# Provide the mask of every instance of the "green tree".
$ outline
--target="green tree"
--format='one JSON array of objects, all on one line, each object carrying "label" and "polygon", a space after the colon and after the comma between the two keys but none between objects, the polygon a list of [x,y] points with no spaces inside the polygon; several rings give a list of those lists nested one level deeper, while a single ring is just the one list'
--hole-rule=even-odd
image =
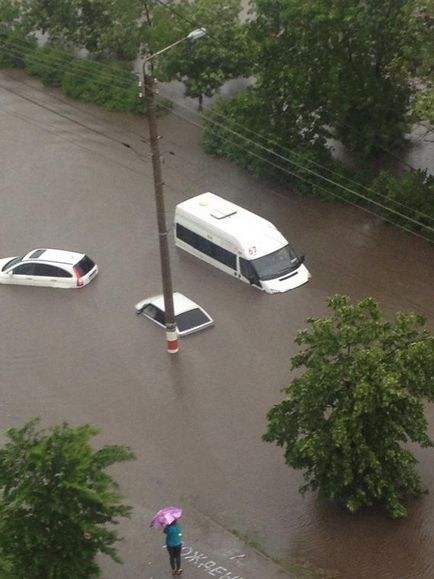
[{"label": "green tree", "polygon": [[21,68],[26,54],[35,48],[36,39],[27,37],[29,28],[23,20],[22,15],[21,6],[17,0],[0,0],[0,68]]},{"label": "green tree", "polygon": [[21,0],[21,11],[23,18],[33,30],[41,31],[47,34],[50,43],[60,45],[70,44],[79,48],[83,47],[92,52],[98,49],[98,40],[103,31],[111,25],[111,16],[107,0],[55,0]]},{"label": "green tree", "polygon": [[416,77],[419,80],[414,105],[414,111],[416,120],[428,121],[430,124],[434,124],[434,21],[434,0],[425,0],[418,10],[418,16],[424,24],[423,28],[426,34],[422,47],[419,66],[416,72]]},{"label": "green tree", "polygon": [[[97,41],[97,47],[96,52],[100,54],[125,60],[132,61],[137,57],[143,47],[146,37],[148,29],[152,19],[152,13],[155,0],[113,0],[107,8],[109,12],[109,24],[100,30]],[[166,0],[169,4],[172,0]]]},{"label": "green tree", "polygon": [[17,577],[24,579],[83,579],[99,576],[99,568],[95,560],[97,553],[103,553],[120,562],[113,544],[119,540],[117,532],[112,528],[119,517],[129,516],[130,508],[123,504],[117,485],[111,477],[105,472],[106,468],[120,461],[130,460],[135,457],[129,449],[119,446],[105,446],[97,450],[91,449],[90,440],[98,431],[90,426],[72,427],[66,424],[43,431],[37,431],[37,420],[32,420],[20,429],[11,429],[7,432],[8,442],[0,451],[0,552],[6,563],[10,564]]},{"label": "green tree", "polygon": [[5,26],[9,27],[15,23],[17,23],[19,18],[19,7],[17,3],[13,0],[0,0],[0,22],[2,27]]},{"label": "green tree", "polygon": [[[367,156],[402,142],[406,131],[412,90],[411,79],[424,36],[423,20],[417,17],[418,0],[365,0],[309,0],[302,2],[295,0],[252,0],[256,16],[251,26],[257,49],[255,73],[258,79],[258,89],[262,99],[270,103],[270,116],[265,122],[279,130],[279,122],[283,122],[283,130],[302,131],[316,129],[320,131],[327,125],[332,128],[332,134],[357,153]],[[284,122],[287,115],[292,123]],[[296,124],[291,117],[298,119]]]},{"label": "green tree", "polygon": [[[153,19],[155,0],[20,0],[20,16],[30,29],[45,32],[48,36],[48,42],[52,44],[86,49],[94,56],[101,58],[113,58],[121,60],[132,60],[137,57],[147,37],[147,33]],[[169,5],[173,0],[166,0]],[[12,2],[17,0],[0,0]]]},{"label": "green tree", "polygon": [[165,81],[176,79],[183,82],[185,87],[185,95],[199,100],[199,108],[201,108],[204,95],[211,98],[226,80],[248,75],[251,69],[251,56],[247,39],[246,28],[240,21],[240,0],[222,0],[218,3],[213,0],[186,0],[181,3],[176,3],[173,11],[156,4],[153,14],[152,25],[149,30],[149,47],[155,52],[188,35],[194,28],[205,27],[208,34],[193,44],[186,42],[172,49],[160,57],[155,73],[159,79]]},{"label": "green tree", "polygon": [[382,195],[384,199],[390,200],[393,204],[387,203],[393,207],[398,207],[402,211],[402,207],[406,206],[405,215],[415,221],[409,222],[407,219],[384,210],[382,212],[390,222],[406,227],[411,226],[412,230],[419,232],[426,238],[434,241],[434,176],[430,175],[427,171],[417,170],[409,170],[397,176],[387,171],[383,171],[372,181],[371,186],[373,190]]},{"label": "green tree", "polygon": [[397,518],[407,515],[404,498],[422,493],[420,479],[415,468],[416,460],[406,445],[409,441],[428,448],[434,444],[427,434],[427,423],[424,413],[424,401],[434,401],[434,337],[424,328],[425,320],[418,315],[398,313],[393,322],[386,321],[377,303],[371,297],[352,305],[348,297],[338,295],[327,300],[333,316],[327,319],[308,319],[309,327],[299,332],[295,341],[304,348],[291,359],[291,369],[300,371],[286,389],[286,398],[268,412],[268,429],[263,438],[284,448],[286,464],[297,469],[303,469],[305,482],[300,491],[318,490],[323,497],[340,501],[353,513],[363,506],[382,504],[390,516]]}]

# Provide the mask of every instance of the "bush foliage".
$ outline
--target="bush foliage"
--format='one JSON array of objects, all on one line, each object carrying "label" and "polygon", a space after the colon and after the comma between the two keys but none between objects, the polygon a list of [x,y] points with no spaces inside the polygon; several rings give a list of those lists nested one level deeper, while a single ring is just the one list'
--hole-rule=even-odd
[{"label": "bush foliage", "polygon": [[4,69],[13,68],[24,68],[26,56],[36,50],[37,43],[35,38],[27,37],[19,30],[9,30],[0,27],[0,68]]},{"label": "bush foliage", "polygon": [[145,113],[145,105],[140,99],[138,93],[137,79],[127,64],[110,63],[103,65],[87,59],[74,59],[65,70],[61,86],[66,95],[83,101],[96,104],[107,110],[140,113]]},{"label": "bush foliage", "polygon": [[45,85],[58,87],[62,86],[65,71],[71,64],[74,58],[71,52],[58,48],[49,46],[44,46],[25,55],[24,61],[24,65],[26,69],[31,75],[38,76]]},{"label": "bush foliage", "polygon": [[[382,172],[373,180],[371,185],[373,190],[383,196],[390,202],[386,204],[397,212],[382,211],[390,221],[406,227],[410,225],[412,230],[420,232],[434,241],[434,177],[425,171],[424,170],[408,171],[398,177],[386,171]],[[401,214],[405,214],[413,222],[405,218]]]},{"label": "bush foliage", "polygon": [[257,176],[271,177],[282,183],[296,186],[298,192],[312,192],[313,187],[317,196],[329,198],[332,197],[315,177],[315,164],[322,164],[333,170],[336,164],[320,139],[313,144],[309,138],[303,139],[288,132],[284,135],[275,133],[270,137],[269,127],[263,123],[264,113],[262,103],[257,99],[255,90],[248,90],[230,99],[220,99],[212,109],[207,113],[202,138],[202,146],[207,153],[217,156],[223,156]]},{"label": "bush foliage", "polygon": [[45,46],[25,55],[24,64],[29,73],[38,76],[44,84],[50,86],[61,87],[66,95],[79,100],[96,104],[107,110],[139,113],[144,114],[146,105],[139,98],[137,82],[137,77],[132,73],[130,65],[123,63],[109,63],[105,64],[88,59],[77,58],[69,51],[62,48],[50,46]]},{"label": "bush foliage", "polygon": [[298,373],[285,390],[286,397],[268,412],[268,429],[263,439],[283,447],[287,466],[303,470],[305,482],[300,491],[318,491],[322,497],[342,502],[349,511],[354,512],[365,506],[382,505],[392,518],[407,516],[406,498],[420,495],[423,491],[415,466],[417,462],[407,444],[413,443],[433,448],[424,411],[425,403],[434,401],[434,337],[426,328],[426,320],[414,314],[397,313],[392,323],[386,320],[378,304],[371,297],[352,305],[348,297],[338,295],[328,299],[331,316],[325,319],[308,319],[309,326],[298,333],[295,342],[302,348],[291,360],[291,369]]},{"label": "bush foliage", "polygon": [[99,432],[89,425],[74,427],[65,424],[43,431],[37,429],[37,420],[32,420],[20,429],[10,429],[7,433],[7,442],[0,452],[0,571],[5,572],[0,576],[30,579],[89,579],[100,575],[99,565],[95,559],[98,553],[103,553],[120,563],[114,544],[120,539],[113,526],[121,518],[129,515],[131,509],[123,503],[117,484],[105,470],[113,464],[133,459],[135,455],[126,447],[113,445],[94,450],[91,445],[91,439]]},{"label": "bush foliage", "polygon": [[297,192],[311,194],[326,200],[339,199],[366,207],[383,216],[384,220],[421,233],[425,238],[434,240],[434,178],[425,171],[408,171],[399,176],[384,171],[374,178],[368,171],[360,172],[352,171],[333,158],[323,139],[313,142],[310,136],[305,140],[301,134],[274,132],[270,138],[270,128],[263,123],[264,116],[262,106],[254,90],[248,90],[230,99],[220,99],[206,115],[202,140],[203,148],[208,154],[225,157],[255,175],[268,177],[295,188]]}]

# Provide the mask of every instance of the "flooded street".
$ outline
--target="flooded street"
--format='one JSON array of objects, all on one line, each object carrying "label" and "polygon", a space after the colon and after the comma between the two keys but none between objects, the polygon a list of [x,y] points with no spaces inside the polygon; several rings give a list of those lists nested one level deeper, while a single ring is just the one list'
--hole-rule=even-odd
[{"label": "flooded street", "polygon": [[[215,328],[182,340],[180,354],[170,357],[165,350],[164,331],[134,312],[134,304],[142,298],[162,292],[151,164],[145,120],[126,115],[112,114],[64,98],[59,92],[45,90],[38,81],[16,72],[0,74],[0,119],[1,199],[0,257],[19,255],[35,247],[54,247],[84,251],[99,264],[100,274],[93,283],[79,291],[0,286],[1,333],[0,344],[1,389],[0,410],[2,429],[20,425],[32,416],[41,416],[44,426],[62,422],[94,424],[101,429],[100,442],[130,445],[137,454],[136,462],[113,469],[129,502],[145,511],[167,501],[191,506],[276,559],[318,570],[316,576],[352,579],[431,579],[434,575],[434,449],[415,449],[420,474],[429,494],[411,503],[408,519],[394,522],[375,509],[351,516],[335,505],[317,501],[313,494],[299,495],[302,474],[285,467],[282,450],[261,441],[269,408],[282,399],[281,389],[290,382],[289,359],[297,350],[293,340],[308,318],[326,315],[325,298],[339,292],[358,300],[370,295],[380,302],[388,316],[399,310],[423,314],[434,331],[434,247],[355,208],[298,196],[255,178],[223,160],[205,156],[198,145],[200,128],[173,115],[159,119],[168,222],[172,220],[176,204],[203,191],[212,191],[271,220],[305,257],[313,279],[305,286],[281,295],[265,295],[175,248],[170,237],[174,288],[201,304],[215,319]],[[136,579],[144,548],[125,523],[124,566],[115,572],[108,564],[106,577]],[[434,408],[428,407],[429,433],[434,438]]]}]

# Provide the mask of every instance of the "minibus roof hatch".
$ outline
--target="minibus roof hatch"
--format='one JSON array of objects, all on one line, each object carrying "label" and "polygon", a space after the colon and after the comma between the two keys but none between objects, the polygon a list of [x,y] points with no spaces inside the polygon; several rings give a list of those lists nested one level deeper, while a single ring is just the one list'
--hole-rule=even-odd
[{"label": "minibus roof hatch", "polygon": [[231,216],[237,213],[236,208],[235,208],[231,205],[228,204],[227,206],[223,205],[213,207],[210,212],[210,215],[215,218],[220,220]]}]

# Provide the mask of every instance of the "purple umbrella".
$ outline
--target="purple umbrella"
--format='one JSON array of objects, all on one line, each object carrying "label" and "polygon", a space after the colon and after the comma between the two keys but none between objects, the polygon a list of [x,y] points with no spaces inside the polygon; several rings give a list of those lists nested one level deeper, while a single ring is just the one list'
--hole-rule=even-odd
[{"label": "purple umbrella", "polygon": [[177,519],[181,517],[182,513],[182,509],[178,507],[166,507],[157,512],[153,517],[149,527],[156,528],[163,528],[170,524]]}]

